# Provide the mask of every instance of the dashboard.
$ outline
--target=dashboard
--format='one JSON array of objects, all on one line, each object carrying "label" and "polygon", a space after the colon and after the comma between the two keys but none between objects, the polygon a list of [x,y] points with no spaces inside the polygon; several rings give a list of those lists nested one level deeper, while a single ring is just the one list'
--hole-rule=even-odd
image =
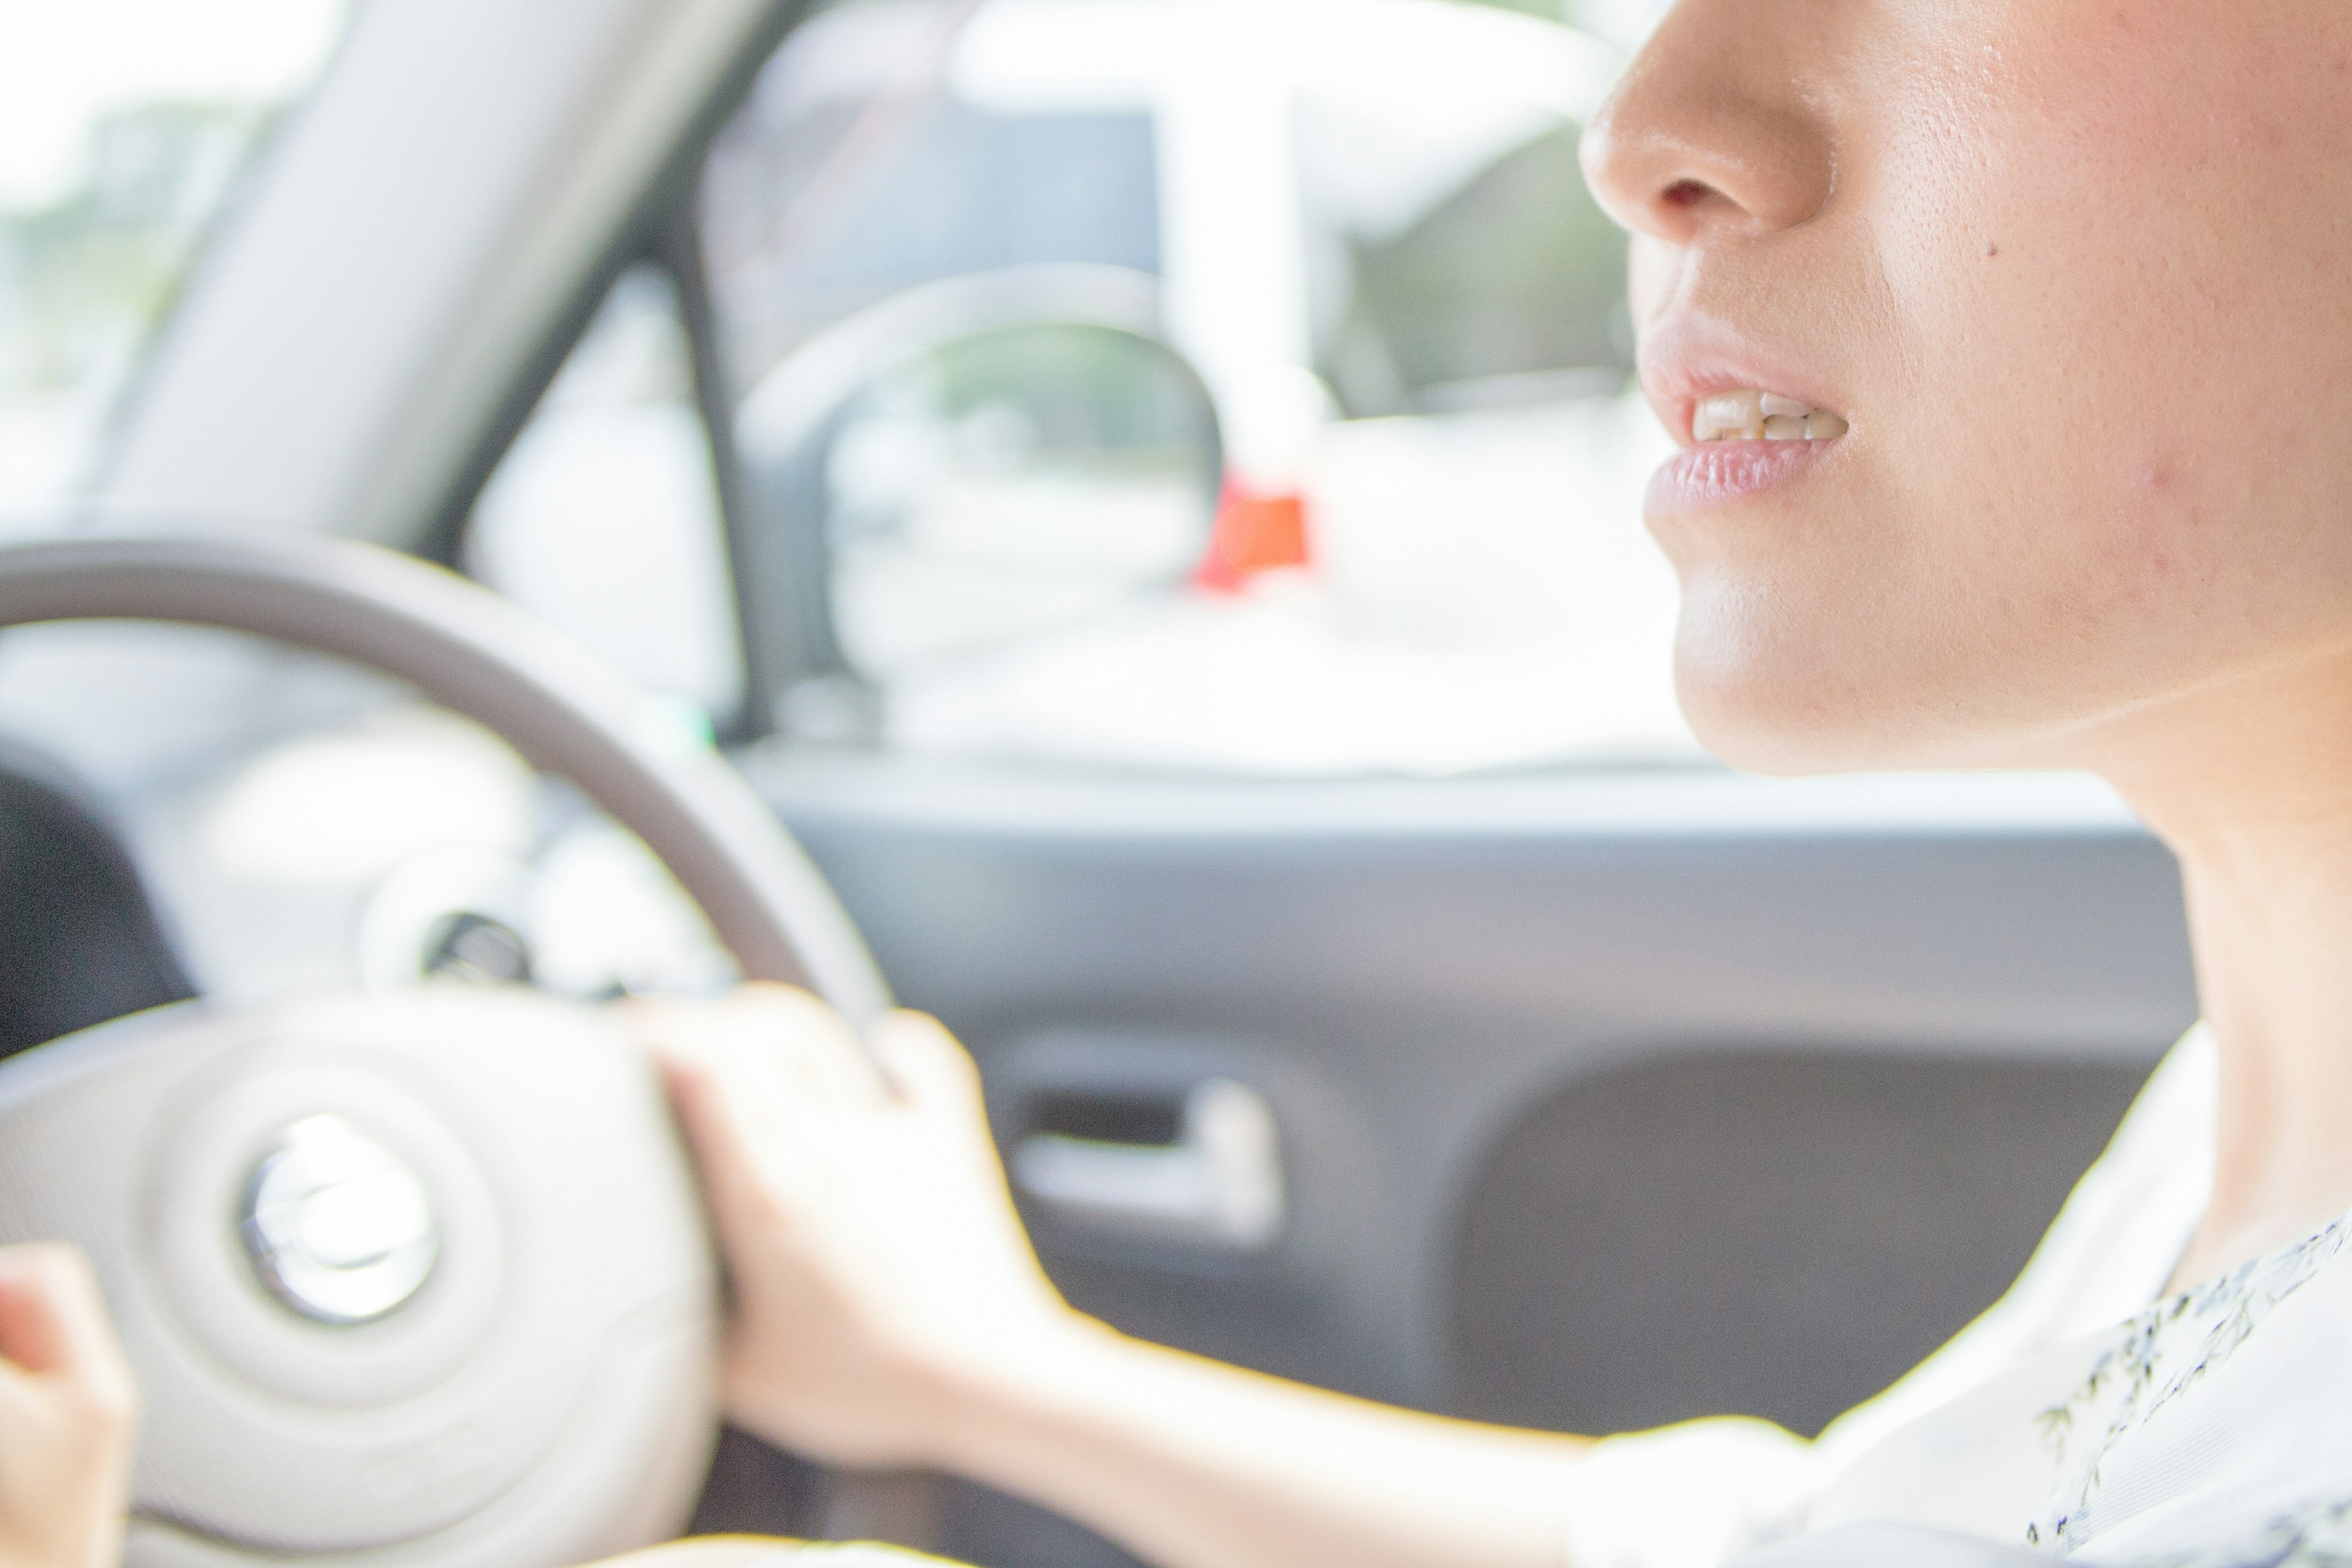
[{"label": "dashboard", "polygon": [[0,742],[0,1057],[123,1015],[185,999],[195,993],[163,931],[130,855],[109,824],[103,805],[70,770],[21,744]]},{"label": "dashboard", "polygon": [[540,774],[490,732],[373,673],[251,638],[173,626],[105,624],[17,628],[0,637],[0,931],[6,931],[1,1045],[9,1050],[138,1008],[197,994],[243,1001],[339,988],[404,986],[432,980],[524,981],[581,1001],[643,992],[707,992],[727,985],[736,972],[695,907],[649,852],[562,781]]}]

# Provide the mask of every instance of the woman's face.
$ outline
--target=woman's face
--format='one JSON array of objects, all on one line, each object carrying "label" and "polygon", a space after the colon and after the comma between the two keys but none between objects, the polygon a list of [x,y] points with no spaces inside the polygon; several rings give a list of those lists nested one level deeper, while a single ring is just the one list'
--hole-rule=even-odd
[{"label": "woman's face", "polygon": [[[2103,751],[2213,692],[2352,658],[2352,6],[2274,0],[1681,0],[1586,138],[1586,167],[1605,205],[1636,232],[1634,300],[1645,390],[1685,449],[1653,487],[1649,521],[1685,583],[1677,669],[1685,710],[1703,739],[1733,763],[1772,771],[1895,765],[2100,764]],[[1690,443],[1709,394],[1763,391],[1828,415],[1808,439]],[[1738,431],[1748,405],[1734,402],[1706,420]]]}]

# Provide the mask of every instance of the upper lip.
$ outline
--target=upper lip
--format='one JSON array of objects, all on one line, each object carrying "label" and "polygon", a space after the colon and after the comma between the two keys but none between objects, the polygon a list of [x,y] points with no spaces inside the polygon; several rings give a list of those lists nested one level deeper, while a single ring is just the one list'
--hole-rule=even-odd
[{"label": "upper lip", "polygon": [[1727,324],[1686,309],[1678,309],[1652,323],[1643,333],[1638,359],[1640,382],[1648,401],[1678,446],[1695,446],[1694,425],[1697,405],[1708,395],[1738,389],[1755,389],[1792,398],[1818,410],[1852,417],[1818,375],[1790,356],[1758,345]]}]

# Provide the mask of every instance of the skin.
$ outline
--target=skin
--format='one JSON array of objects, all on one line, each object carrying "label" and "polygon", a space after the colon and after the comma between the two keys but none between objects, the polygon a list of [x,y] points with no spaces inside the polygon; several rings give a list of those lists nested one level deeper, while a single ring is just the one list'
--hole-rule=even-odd
[{"label": "skin", "polygon": [[1712,750],[1767,773],[1922,766],[2090,768],[2112,781],[2182,860],[2202,998],[2223,1054],[2221,1175],[2207,1222],[2179,1269],[2191,1281],[2293,1238],[2352,1204],[2352,1156],[2338,1135],[2352,1098],[2352,533],[2342,515],[2347,461],[2326,426],[2352,374],[2352,312],[2342,308],[2352,209],[2352,13],[2213,0],[1992,0],[1958,6],[1917,0],[1686,0],[1664,24],[1586,141],[1587,174],[1609,210],[1633,230],[1645,383],[1672,423],[1653,351],[1695,321],[1723,322],[1804,373],[1853,428],[1801,482],[1731,504],[1651,516],[1685,588],[1676,668],[1685,711]]},{"label": "skin", "polygon": [[0,1568],[113,1568],[120,1563],[137,1405],[134,1386],[88,1263],[79,1252],[60,1245],[0,1247]]},{"label": "skin", "polygon": [[[2220,1169],[2213,1201],[2179,1278],[2208,1278],[2352,1207],[2352,445],[2336,433],[2352,354],[2352,9],[2233,0],[1682,0],[1586,135],[1587,175],[1633,239],[1644,386],[1687,444],[1690,345],[1706,341],[1774,374],[1730,379],[1842,415],[1851,426],[1790,484],[1701,504],[1654,492],[1649,524],[1685,584],[1676,670],[1685,713],[1718,755],[1765,773],[1926,767],[2087,767],[2112,781],[2181,858],[2204,1008],[2222,1049]],[[947,1468],[1066,1511],[1171,1568],[1558,1566],[1557,1495],[1582,1445],[1384,1412],[1123,1340],[1055,1298],[1011,1215],[967,1059],[934,1024],[900,1018],[880,1041],[893,1089],[864,1075],[846,1031],[807,999],[756,994],[719,1011],[648,1014],[708,1180],[740,1295],[728,1386],[737,1418],[835,1462]]]},{"label": "skin", "polygon": [[1653,336],[1686,316],[1719,321],[1803,365],[1855,429],[1807,483],[1715,512],[1652,521],[1686,589],[1678,668],[1685,710],[1708,743],[1738,765],[1780,773],[1899,766],[2092,766],[2123,775],[2170,774],[2190,734],[2180,700],[2220,685],[2273,683],[2312,658],[2340,660],[2347,645],[2352,533],[2333,527],[2336,473],[2317,421],[2352,368],[2352,328],[2336,298],[2352,225],[2347,18],[2222,4],[2062,5],[2044,0],[1947,5],[1803,0],[1760,8],[1691,0],[1670,17],[1587,141],[1587,169],[1606,206],[1634,231],[1641,324]]},{"label": "skin", "polygon": [[699,1163],[736,1303],[721,1376],[729,1416],[750,1431],[840,1466],[945,1469],[1023,1495],[1092,1525],[1157,1563],[1223,1568],[1411,1568],[1485,1564],[1558,1568],[1559,1523],[1552,1498],[1583,1441],[1423,1417],[1260,1376],[1119,1336],[1067,1308],[1043,1273],[1021,1227],[987,1131],[977,1074],[963,1049],[932,1019],[898,1014],[874,1031],[872,1058],[831,1010],[802,993],[756,986],[717,1006],[642,1006],[637,1023],[662,1057],[675,1102]]}]

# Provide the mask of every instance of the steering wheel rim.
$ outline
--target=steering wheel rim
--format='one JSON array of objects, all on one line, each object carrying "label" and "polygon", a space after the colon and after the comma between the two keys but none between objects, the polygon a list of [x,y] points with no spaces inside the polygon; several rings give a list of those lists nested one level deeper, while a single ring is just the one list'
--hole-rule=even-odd
[{"label": "steering wheel rim", "polygon": [[642,839],[698,904],[746,978],[806,985],[863,1029],[891,1006],[888,987],[865,942],[822,875],[765,804],[721,757],[705,747],[659,744],[670,728],[629,721],[646,713],[646,698],[582,646],[456,574],[373,545],[319,536],[104,537],[0,547],[0,627],[67,621],[141,619],[252,634],[351,662],[408,682],[439,704],[485,725],[539,769],[564,777]]},{"label": "steering wheel rim", "polygon": [[[715,1284],[698,1199],[648,1066],[595,1011],[529,994],[427,989],[226,1009],[194,1001],[100,1025],[0,1063],[0,1143],[20,1156],[0,1173],[0,1241],[54,1236],[83,1242],[98,1266],[149,1399],[154,1475],[143,1455],[126,1560],[134,1568],[248,1568],[362,1550],[383,1568],[474,1568],[562,1561],[656,1541],[685,1521],[715,1435]],[[891,1005],[886,982],[829,886],[763,802],[718,753],[655,721],[643,695],[569,639],[454,574],[371,545],[327,538],[106,537],[0,546],[0,625],[134,619],[263,636],[395,678],[497,733],[534,766],[566,778],[643,841],[698,904],[746,978],[807,984],[862,1026]],[[260,1184],[324,1121],[417,1178],[446,1242],[438,1263],[374,1317],[303,1322],[252,1241]],[[342,1483],[413,1486],[362,1542],[351,1524],[306,1519],[331,1492],[227,1471],[202,1411],[252,1416],[245,1389],[351,1448],[378,1440],[352,1424],[373,1400],[410,1430],[391,1465],[320,1455]],[[533,1402],[580,1400],[562,1450],[487,1435],[490,1376],[537,1380]],[[598,1318],[602,1359],[524,1331],[549,1312]],[[426,1495],[494,1470],[516,1479],[478,1507]],[[439,1436],[415,1444],[425,1404],[446,1394]],[[546,1107],[569,1097],[590,1115],[555,1133]],[[534,1173],[512,1163],[533,1141],[555,1153]]]}]

